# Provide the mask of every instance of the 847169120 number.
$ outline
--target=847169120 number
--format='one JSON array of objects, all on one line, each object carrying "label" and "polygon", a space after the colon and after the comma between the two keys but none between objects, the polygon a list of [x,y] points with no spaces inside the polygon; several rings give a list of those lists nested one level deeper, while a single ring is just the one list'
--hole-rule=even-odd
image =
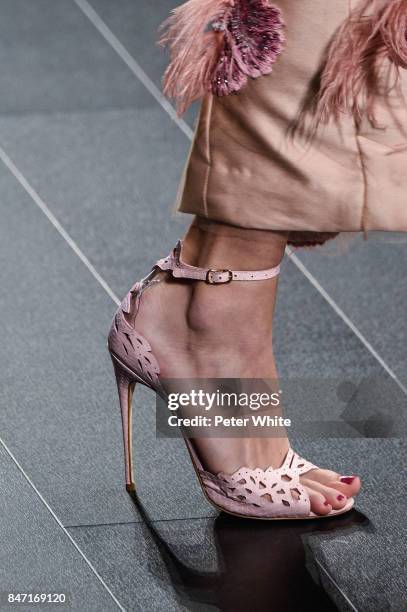
[{"label": "847169120 number", "polygon": [[3,595],[2,599],[7,601],[7,603],[24,604],[62,604],[66,603],[66,593],[28,593],[18,592],[16,593],[8,592],[1,595]]}]

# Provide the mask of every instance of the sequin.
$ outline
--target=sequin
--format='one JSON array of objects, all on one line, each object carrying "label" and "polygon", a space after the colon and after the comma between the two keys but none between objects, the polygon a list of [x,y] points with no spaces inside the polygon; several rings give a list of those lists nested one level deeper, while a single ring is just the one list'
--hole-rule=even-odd
[{"label": "sequin", "polygon": [[280,9],[272,5],[266,0],[239,0],[227,10],[222,10],[217,17],[211,24],[212,30],[222,32],[224,36],[223,48],[214,71],[211,87],[212,92],[219,96],[227,95],[242,88],[246,84],[249,77],[253,78],[270,73],[275,62],[282,49],[284,40],[283,29],[284,25]]}]

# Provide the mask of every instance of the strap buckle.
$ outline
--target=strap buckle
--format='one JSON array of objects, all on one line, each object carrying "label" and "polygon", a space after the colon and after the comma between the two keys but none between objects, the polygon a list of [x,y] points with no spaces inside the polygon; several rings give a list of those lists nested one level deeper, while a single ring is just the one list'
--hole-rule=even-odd
[{"label": "strap buckle", "polygon": [[[230,283],[233,279],[233,274],[231,270],[227,269],[209,269],[206,274],[206,278],[205,279],[208,284],[225,284]],[[220,273],[228,273],[228,278],[225,280],[219,279],[219,277],[216,279],[213,278],[213,274],[218,274]]]}]

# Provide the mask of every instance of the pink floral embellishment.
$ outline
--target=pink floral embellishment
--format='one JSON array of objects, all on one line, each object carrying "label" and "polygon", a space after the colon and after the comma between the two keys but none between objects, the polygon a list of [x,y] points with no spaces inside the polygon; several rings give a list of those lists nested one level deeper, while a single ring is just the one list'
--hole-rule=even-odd
[{"label": "pink floral embellishment", "polygon": [[240,89],[247,83],[248,77],[254,78],[270,73],[278,56],[282,51],[284,39],[283,32],[283,22],[280,9],[263,0],[240,0],[223,13],[219,21],[211,24],[215,31],[222,32],[224,37],[223,46],[213,77],[211,85],[212,92],[218,96],[227,95]]},{"label": "pink floral embellishment", "polygon": [[254,78],[270,73],[277,58],[283,49],[284,37],[283,31],[284,25],[280,9],[271,4],[269,0],[189,0],[173,10],[171,15],[160,27],[165,30],[158,43],[169,47],[171,60],[163,76],[163,91],[165,95],[175,99],[178,115],[182,115],[191,103],[209,92],[221,96],[236,92],[246,85],[248,78]]}]

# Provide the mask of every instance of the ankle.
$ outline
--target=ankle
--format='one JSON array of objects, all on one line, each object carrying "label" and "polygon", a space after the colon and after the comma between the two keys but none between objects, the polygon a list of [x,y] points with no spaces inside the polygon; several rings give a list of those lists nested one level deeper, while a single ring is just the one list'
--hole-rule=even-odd
[{"label": "ankle", "polygon": [[[270,339],[277,282],[276,278],[251,282],[240,281],[214,286],[199,282],[192,288],[186,318],[190,332],[225,338],[223,342],[236,343],[237,331],[241,342],[250,345],[258,345],[262,338]],[[206,268],[238,270],[263,270],[278,265],[283,257],[288,233],[245,229],[214,222],[196,216],[183,240],[182,261],[190,265]]]},{"label": "ankle", "polygon": [[191,292],[186,315],[186,322],[191,334],[201,335],[202,340],[207,341],[213,338],[214,343],[235,347],[240,345],[247,350],[265,340],[271,341],[273,313],[273,287],[276,281],[264,281],[243,283],[239,282],[224,285],[214,286],[203,283],[197,283]]},{"label": "ankle", "polygon": [[182,257],[185,262],[191,265],[212,268],[225,268],[241,270],[249,269],[258,270],[274,267],[280,263],[283,258],[289,232],[268,231],[253,229],[247,229],[207,220],[196,216],[183,239],[183,250]]}]

